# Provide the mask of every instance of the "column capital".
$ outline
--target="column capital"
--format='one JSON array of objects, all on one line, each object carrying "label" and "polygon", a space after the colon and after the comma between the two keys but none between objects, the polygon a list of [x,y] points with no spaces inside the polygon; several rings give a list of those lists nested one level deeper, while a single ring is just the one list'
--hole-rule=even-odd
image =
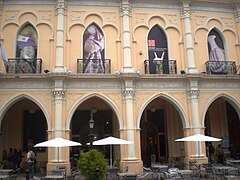
[{"label": "column capital", "polygon": [[63,1],[65,0],[58,0],[56,3],[55,12],[56,10],[56,15],[61,14],[62,14],[66,15],[67,9],[66,8],[67,6],[65,2]]},{"label": "column capital", "polygon": [[131,8],[130,4],[128,0],[123,0],[121,4],[120,11],[120,16],[122,16],[126,15],[131,16]]},{"label": "column capital", "polygon": [[135,95],[135,91],[133,90],[126,90],[122,92],[123,96],[123,99],[129,100],[133,100]]},{"label": "column capital", "polygon": [[236,23],[240,23],[240,5],[235,4],[233,8],[234,8],[234,13],[236,21]]},{"label": "column capital", "polygon": [[200,91],[198,90],[189,90],[188,93],[188,99],[193,99],[191,100],[195,99],[198,99]]},{"label": "column capital", "polygon": [[181,13],[181,18],[190,18],[191,12],[190,7],[188,6],[182,6]]},{"label": "column capital", "polygon": [[53,90],[52,92],[52,96],[55,102],[59,102],[64,100],[66,95],[66,92],[63,90]]}]

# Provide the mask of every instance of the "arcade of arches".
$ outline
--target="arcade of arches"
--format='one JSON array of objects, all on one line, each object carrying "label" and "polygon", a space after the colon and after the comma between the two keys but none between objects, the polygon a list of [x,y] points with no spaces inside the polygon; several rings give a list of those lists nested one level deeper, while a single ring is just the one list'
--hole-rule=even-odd
[{"label": "arcade of arches", "polygon": [[[150,140],[157,145],[157,161],[166,162],[183,162],[187,154],[184,149],[191,143],[175,142],[174,140],[184,136],[184,123],[178,109],[171,101],[161,97],[157,97],[148,104],[142,113],[139,126],[140,130],[140,146],[141,158],[144,166],[148,166],[150,162],[146,150]],[[22,149],[25,154],[28,147],[35,144],[46,140],[52,136],[49,130],[49,124],[42,110],[37,104],[28,98],[24,97],[16,100],[8,107],[1,122],[1,132],[0,137],[1,143],[0,147],[1,151],[5,149],[12,148]],[[121,129],[119,120],[116,114],[108,103],[103,99],[96,97],[92,97],[79,104],[72,117],[70,125],[70,139],[80,142],[83,146],[79,147],[70,148],[74,156],[78,156],[80,151],[87,149],[86,143],[89,142],[89,127],[88,122],[90,118],[90,112],[93,107],[97,109],[93,116],[95,122],[94,131],[94,139],[100,139],[110,135],[118,137],[120,136]],[[218,137],[223,139],[222,143],[225,148],[227,155],[230,143],[234,147],[236,156],[239,156],[240,150],[239,135],[240,125],[238,114],[231,101],[223,97],[220,97],[213,101],[207,109],[204,119],[204,126],[203,132],[207,135]],[[48,158],[48,153],[52,153],[52,149],[40,148],[36,150],[39,167],[47,162]],[[122,152],[126,151],[125,146],[114,146],[114,162],[116,165],[121,158]],[[105,146],[98,147],[105,153],[107,158],[109,158],[109,149]],[[202,143],[201,153],[207,155],[206,146]],[[69,157],[69,152],[67,147],[62,151]],[[219,143],[214,143],[215,147]]]}]

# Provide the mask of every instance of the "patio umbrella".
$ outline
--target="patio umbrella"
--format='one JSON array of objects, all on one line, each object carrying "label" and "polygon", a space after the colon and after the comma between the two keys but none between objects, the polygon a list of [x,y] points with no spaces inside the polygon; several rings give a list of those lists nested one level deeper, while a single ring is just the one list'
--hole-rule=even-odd
[{"label": "patio umbrella", "polygon": [[71,141],[66,139],[60,138],[56,137],[58,138],[56,138],[46,141],[36,144],[34,147],[56,147],[58,150],[58,164],[59,162],[59,148],[62,147],[78,146],[81,146],[81,144],[77,142]]},{"label": "patio umbrella", "polygon": [[110,136],[109,137],[98,140],[93,142],[93,145],[110,145],[110,167],[112,167],[112,145],[128,144],[133,144],[133,142],[118,138]]},{"label": "patio umbrella", "polygon": [[196,134],[194,135],[189,136],[182,138],[174,140],[177,141],[187,141],[191,142],[190,141],[194,142],[198,142],[198,154],[200,157],[200,142],[204,142],[209,141],[207,142],[217,141],[221,141],[221,139],[213,137],[200,134]]}]

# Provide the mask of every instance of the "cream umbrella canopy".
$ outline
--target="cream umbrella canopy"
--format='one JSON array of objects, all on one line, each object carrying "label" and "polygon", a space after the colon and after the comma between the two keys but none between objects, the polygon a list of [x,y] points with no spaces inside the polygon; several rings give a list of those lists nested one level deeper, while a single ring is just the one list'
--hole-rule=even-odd
[{"label": "cream umbrella canopy", "polygon": [[133,142],[118,138],[110,136],[109,137],[98,140],[93,142],[93,145],[110,145],[110,167],[112,167],[112,145],[128,144],[133,144]]},{"label": "cream umbrella canopy", "polygon": [[222,139],[217,138],[213,137],[200,134],[197,134],[189,136],[182,138],[174,140],[177,141],[185,141],[194,142],[198,142],[198,155],[201,156],[199,155],[200,151],[200,142],[210,142],[217,141],[221,141]]},{"label": "cream umbrella canopy", "polygon": [[36,144],[34,147],[54,147],[58,149],[58,164],[59,162],[59,148],[64,147],[77,146],[81,146],[81,143],[73,141],[72,141],[65,139],[57,137],[58,138],[56,138],[46,141]]}]

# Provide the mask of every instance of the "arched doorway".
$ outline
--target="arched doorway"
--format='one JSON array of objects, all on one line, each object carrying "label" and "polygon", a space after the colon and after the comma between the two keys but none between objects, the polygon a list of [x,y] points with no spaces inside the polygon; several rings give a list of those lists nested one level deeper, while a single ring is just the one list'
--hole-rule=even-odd
[{"label": "arched doorway", "polygon": [[[70,126],[71,130],[71,137],[73,141],[78,141],[83,145],[80,147],[72,147],[71,149],[73,156],[78,157],[81,150],[86,151],[91,147],[87,144],[90,140],[89,133],[90,135],[89,121],[91,117],[91,112],[93,112],[94,127],[93,130],[93,140],[98,140],[110,136],[114,136],[119,137],[119,126],[117,118],[114,112],[108,104],[102,99],[98,97],[91,97],[79,105],[75,111],[72,118]],[[119,146],[113,146],[113,163],[118,164],[120,159],[120,150]],[[93,146],[100,150],[105,154],[106,158],[110,159],[109,156],[109,146]],[[94,108],[94,113],[93,111]]]},{"label": "arched doorway", "polygon": [[150,102],[145,109],[141,117],[140,127],[141,131],[140,135],[141,137],[141,155],[143,163],[146,167],[150,166],[150,156],[147,152],[147,147],[151,141],[156,144],[157,150],[157,156],[156,161],[163,163],[167,163],[171,161],[178,162],[182,161],[184,155],[183,153],[184,149],[181,143],[174,142],[176,138],[184,136],[182,129],[183,127],[180,115],[173,103],[169,101],[165,98],[158,97]]},{"label": "arched doorway", "polygon": [[[240,120],[236,110],[231,104],[230,101],[223,97],[220,97],[216,99],[216,100],[212,102],[207,111],[205,118],[205,126],[206,128],[205,133],[208,135],[216,136],[222,138],[222,139],[221,143],[224,149],[225,155],[225,157],[231,157],[240,158],[239,153],[240,155],[240,145],[239,141],[240,135],[239,133],[240,129]],[[214,143],[212,144],[216,147],[219,143]]]},{"label": "arched doorway", "polygon": [[[43,112],[39,106],[34,102],[30,99],[22,97],[18,99],[9,107],[2,120],[1,127],[1,132],[0,141],[1,139],[0,148],[1,154],[5,150],[13,149],[22,150],[25,157],[29,147],[31,149],[34,145],[47,139],[47,123],[46,118]],[[47,160],[47,153],[45,148],[34,148],[37,155],[36,171],[40,171],[40,168],[45,168]],[[22,168],[24,167],[25,159],[23,158],[20,165]],[[16,168],[11,166],[8,162],[6,165],[7,168]]]}]

